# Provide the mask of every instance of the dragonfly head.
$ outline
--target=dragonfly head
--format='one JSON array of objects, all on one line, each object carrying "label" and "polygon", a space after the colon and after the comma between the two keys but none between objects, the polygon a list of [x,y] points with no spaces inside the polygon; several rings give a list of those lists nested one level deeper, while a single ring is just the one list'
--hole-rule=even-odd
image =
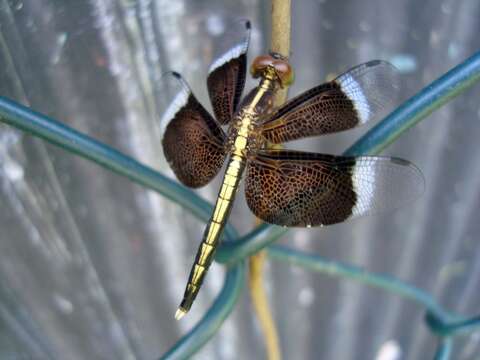
[{"label": "dragonfly head", "polygon": [[268,73],[273,73],[275,78],[279,83],[282,88],[288,86],[293,83],[294,77],[294,73],[292,68],[287,59],[281,55],[273,52],[267,55],[262,55],[255,58],[252,64],[250,69],[251,75],[255,78],[262,77],[266,77]]}]

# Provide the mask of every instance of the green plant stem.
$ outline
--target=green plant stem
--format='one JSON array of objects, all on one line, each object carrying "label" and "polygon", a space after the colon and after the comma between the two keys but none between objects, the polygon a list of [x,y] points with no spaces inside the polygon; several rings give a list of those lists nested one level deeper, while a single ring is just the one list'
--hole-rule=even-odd
[{"label": "green plant stem", "polygon": [[228,270],[223,288],[212,306],[193,329],[185,335],[167,352],[159,359],[163,360],[186,359],[193,355],[199,349],[213,336],[233,309],[241,293],[245,280],[244,264],[241,262]]},{"label": "green plant stem", "polygon": [[391,276],[369,272],[359,267],[323,258],[317,255],[308,254],[282,246],[274,245],[267,248],[267,253],[272,259],[284,261],[303,268],[337,277],[352,279],[367,285],[385,290],[416,302],[425,307],[433,314],[443,319],[453,320],[457,318],[442,309],[431,295],[424,291],[403,282]]},{"label": "green plant stem", "polygon": [[450,359],[452,353],[453,347],[453,340],[450,338],[442,338],[444,339],[440,339],[434,358],[434,360],[446,360]]},{"label": "green plant stem", "polygon": [[217,250],[215,260],[221,263],[233,264],[257,252],[278,239],[287,232],[286,228],[271,225],[263,223],[247,234],[236,241],[227,243],[222,243],[219,249]]},{"label": "green plant stem", "polygon": [[474,331],[480,331],[480,315],[466,319],[451,320],[449,321],[446,319],[440,318],[434,313],[427,311],[425,318],[427,324],[430,328],[432,332],[442,337],[463,335],[468,334]]},{"label": "green plant stem", "polygon": [[366,271],[359,267],[347,264],[294,250],[283,246],[274,245],[267,248],[267,253],[272,259],[284,261],[290,264],[296,265],[309,270],[328,274],[329,276],[341,277],[354,280],[360,283],[385,290],[398,295],[415,302],[423,306],[427,309],[426,321],[432,332],[439,336],[440,340],[434,359],[449,359],[451,355],[453,343],[452,337],[466,334],[480,330],[480,316],[464,319],[443,309],[430,294],[425,291],[403,282],[391,276],[384,274],[378,274]]},{"label": "green plant stem", "polygon": [[[6,98],[0,96],[0,121],[39,137],[72,153],[92,161],[116,173],[124,176],[139,184],[151,189],[159,193],[190,211],[193,215],[202,220],[207,221],[213,208],[211,204],[201,198],[189,189],[168,178],[149,167],[142,164],[130,157],[112,148],[57,121]],[[237,237],[237,233],[231,225],[227,225],[225,232],[226,237],[230,240]]]}]

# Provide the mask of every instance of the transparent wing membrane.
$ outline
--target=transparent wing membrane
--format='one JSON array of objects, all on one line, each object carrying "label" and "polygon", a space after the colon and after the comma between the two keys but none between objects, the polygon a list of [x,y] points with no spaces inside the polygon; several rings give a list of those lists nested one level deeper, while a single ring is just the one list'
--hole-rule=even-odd
[{"label": "transparent wing membrane", "polygon": [[333,80],[339,84],[342,90],[352,101],[359,117],[360,125],[375,118],[376,115],[382,114],[383,110],[391,106],[399,89],[399,79],[398,72],[394,66],[387,62],[378,60],[374,60],[357,66]]},{"label": "transparent wing membrane", "polygon": [[357,195],[357,199],[356,204],[352,212],[352,217],[375,214],[391,210],[396,209],[418,198],[424,191],[425,184],[423,176],[419,169],[408,161],[402,159],[391,157],[373,157],[365,156],[356,158],[356,162],[352,177],[354,188]]}]

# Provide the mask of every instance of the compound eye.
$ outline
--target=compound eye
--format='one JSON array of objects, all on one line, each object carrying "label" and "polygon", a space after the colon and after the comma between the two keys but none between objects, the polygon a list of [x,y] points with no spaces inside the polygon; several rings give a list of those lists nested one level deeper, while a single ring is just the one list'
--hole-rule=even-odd
[{"label": "compound eye", "polygon": [[261,76],[263,72],[268,66],[273,64],[274,60],[270,55],[262,55],[254,59],[250,68],[250,72],[252,76],[252,77],[256,78]]},{"label": "compound eye", "polygon": [[272,64],[275,68],[276,73],[280,81],[282,87],[288,86],[293,83],[294,77],[294,73],[292,68],[289,63],[285,60],[277,60]]}]

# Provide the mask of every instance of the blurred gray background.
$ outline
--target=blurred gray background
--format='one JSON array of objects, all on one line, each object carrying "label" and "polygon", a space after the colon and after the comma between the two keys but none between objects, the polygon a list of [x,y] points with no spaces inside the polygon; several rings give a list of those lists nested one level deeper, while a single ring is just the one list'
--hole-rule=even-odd
[{"label": "blurred gray background", "polygon": [[[125,179],[2,124],[0,127],[0,359],[154,359],[163,353],[202,316],[222,286],[224,270],[215,264],[191,314],[179,323],[173,319],[204,226],[179,207]],[[163,157],[157,125],[167,97],[159,82],[161,74],[171,68],[183,74],[201,100],[207,105],[205,78],[215,45],[229,25],[238,18],[251,18],[253,26],[250,60],[269,48],[270,3],[257,0],[229,1],[103,0],[77,1],[34,0],[0,0],[0,95],[14,99],[113,146],[172,177]],[[480,86],[476,86],[408,132],[383,153],[408,159],[422,169],[427,183],[424,197],[399,211],[320,229],[292,230],[281,242],[300,249],[394,275],[429,291],[447,308],[469,316],[480,311],[480,257],[478,212],[480,208],[480,165],[478,143],[480,136]],[[397,105],[480,48],[480,2],[476,0],[433,0],[361,1],[307,0],[293,2],[292,64],[296,70],[296,81],[289,94],[295,95],[359,63],[378,58],[392,61],[402,71],[403,85]],[[348,281],[311,273],[280,263],[268,263],[267,272],[268,289],[285,359],[431,359],[437,343],[423,323],[423,309],[398,297]],[[198,359],[265,358],[262,339],[245,290],[240,302],[215,338],[194,357]],[[359,130],[287,144],[291,148],[339,154],[367,130],[365,126]],[[454,359],[480,359],[480,333],[456,341]],[[245,234],[254,222],[242,195],[238,196],[231,221]],[[213,201],[219,179],[198,193]]]}]

